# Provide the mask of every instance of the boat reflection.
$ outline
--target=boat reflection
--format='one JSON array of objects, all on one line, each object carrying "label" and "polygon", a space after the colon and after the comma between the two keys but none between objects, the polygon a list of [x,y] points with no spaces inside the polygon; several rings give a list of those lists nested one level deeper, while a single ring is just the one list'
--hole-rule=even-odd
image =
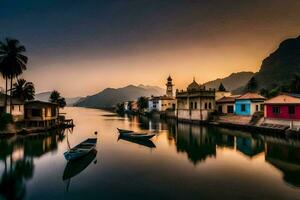
[{"label": "boat reflection", "polygon": [[143,146],[150,148],[156,148],[156,145],[150,140],[141,140],[130,138],[120,136],[119,135],[118,140],[122,140],[137,144]]},{"label": "boat reflection", "polygon": [[78,160],[73,160],[68,162],[63,173],[63,179],[64,181],[68,179],[70,179],[75,176],[82,172],[85,168],[86,169],[95,158],[97,154],[97,150],[94,149],[86,155],[81,158],[77,159]]}]

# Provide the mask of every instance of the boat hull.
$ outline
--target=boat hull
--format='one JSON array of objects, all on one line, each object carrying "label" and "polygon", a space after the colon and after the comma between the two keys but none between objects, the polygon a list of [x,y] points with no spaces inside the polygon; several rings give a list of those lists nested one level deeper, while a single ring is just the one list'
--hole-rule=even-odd
[{"label": "boat hull", "polygon": [[69,161],[78,159],[86,155],[90,152],[95,148],[97,142],[97,138],[90,138],[79,144],[73,148],[66,152],[64,154],[65,159]]}]

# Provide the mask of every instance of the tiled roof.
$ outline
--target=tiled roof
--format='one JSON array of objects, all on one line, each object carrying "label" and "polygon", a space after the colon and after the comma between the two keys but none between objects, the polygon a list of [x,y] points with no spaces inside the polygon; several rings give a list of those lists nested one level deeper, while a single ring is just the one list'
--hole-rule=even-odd
[{"label": "tiled roof", "polygon": [[227,97],[223,97],[215,102],[219,103],[226,103],[235,102],[235,99],[241,96],[239,95],[232,95]]},{"label": "tiled roof", "polygon": [[249,92],[243,95],[236,99],[239,100],[265,100],[266,98],[256,93],[253,93]]},{"label": "tiled roof", "polygon": [[300,97],[299,95],[291,94],[283,94],[279,95],[266,101],[265,104],[300,104]]}]

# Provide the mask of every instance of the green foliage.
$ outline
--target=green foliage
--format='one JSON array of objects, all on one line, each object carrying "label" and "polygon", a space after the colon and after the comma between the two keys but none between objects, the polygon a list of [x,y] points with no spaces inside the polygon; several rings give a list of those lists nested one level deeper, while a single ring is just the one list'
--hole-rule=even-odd
[{"label": "green foliage", "polygon": [[246,86],[246,92],[256,92],[258,89],[258,84],[255,78],[253,76],[248,82]]},{"label": "green foliage", "polygon": [[118,103],[116,108],[116,112],[120,114],[124,114],[125,110],[124,103]]},{"label": "green foliage", "polygon": [[33,100],[35,95],[35,91],[34,84],[32,82],[28,82],[24,79],[19,79],[18,78],[17,83],[14,84],[13,93],[13,97],[23,100]]},{"label": "green foliage", "polygon": [[222,91],[225,92],[226,90],[223,84],[221,82],[218,89],[218,91]]},{"label": "green foliage", "polygon": [[66,103],[65,98],[61,97],[60,93],[58,91],[54,90],[55,91],[52,91],[51,95],[50,93],[49,101],[53,103],[57,103],[58,104],[60,108],[62,108],[66,106]]},{"label": "green foliage", "polygon": [[11,123],[12,121],[12,115],[11,115],[7,113],[3,113],[1,114],[0,115],[0,130],[4,130],[6,128],[7,124]]},{"label": "green foliage", "polygon": [[148,98],[147,97],[143,97],[143,96],[137,99],[139,100],[137,102],[139,110],[142,110],[148,108]]}]

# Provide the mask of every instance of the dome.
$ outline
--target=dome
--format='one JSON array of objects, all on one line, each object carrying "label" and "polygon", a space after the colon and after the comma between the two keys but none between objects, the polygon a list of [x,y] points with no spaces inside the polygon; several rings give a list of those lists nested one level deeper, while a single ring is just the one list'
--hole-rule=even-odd
[{"label": "dome", "polygon": [[187,90],[190,91],[196,91],[201,89],[201,87],[194,79],[192,83],[188,85]]},{"label": "dome", "polygon": [[169,76],[167,80],[169,81],[172,81],[172,79],[170,75]]}]

